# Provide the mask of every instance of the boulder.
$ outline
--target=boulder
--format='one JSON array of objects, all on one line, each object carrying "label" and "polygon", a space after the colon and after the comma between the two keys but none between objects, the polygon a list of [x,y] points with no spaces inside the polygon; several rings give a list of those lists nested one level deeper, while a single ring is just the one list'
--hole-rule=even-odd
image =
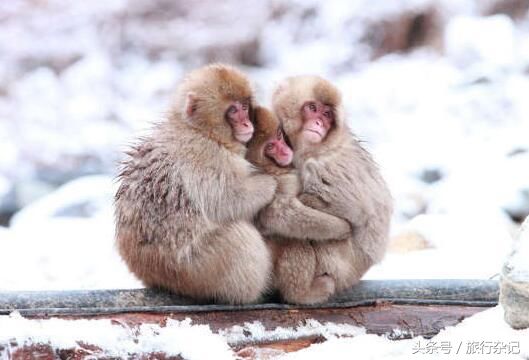
[{"label": "boulder", "polygon": [[506,322],[512,327],[516,329],[529,328],[529,216],[524,222],[522,226],[512,254],[508,258],[503,268],[501,279],[500,294],[500,302],[504,309]]}]

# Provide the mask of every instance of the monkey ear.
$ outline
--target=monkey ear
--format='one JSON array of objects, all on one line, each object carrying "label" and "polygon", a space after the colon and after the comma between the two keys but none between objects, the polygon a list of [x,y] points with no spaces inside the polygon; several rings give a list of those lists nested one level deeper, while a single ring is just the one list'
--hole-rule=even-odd
[{"label": "monkey ear", "polygon": [[185,112],[187,116],[192,116],[195,112],[197,109],[197,103],[196,94],[193,92],[188,92],[186,96],[185,105]]}]

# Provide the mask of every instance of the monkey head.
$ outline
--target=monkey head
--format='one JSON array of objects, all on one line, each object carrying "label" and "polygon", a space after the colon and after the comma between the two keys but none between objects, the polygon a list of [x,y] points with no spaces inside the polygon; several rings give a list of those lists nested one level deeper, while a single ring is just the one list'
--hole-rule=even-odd
[{"label": "monkey head", "polygon": [[278,119],[270,110],[260,106],[256,106],[254,113],[255,134],[248,144],[247,159],[255,165],[263,169],[269,173],[278,174],[282,171],[276,168],[286,168],[291,164],[293,157],[293,151]]},{"label": "monkey head", "polygon": [[242,72],[231,66],[220,64],[212,64],[192,71],[182,82],[177,92],[177,97],[175,103],[176,111],[181,114],[180,118],[205,135],[226,145],[235,142],[244,144],[250,140],[254,131],[254,127],[251,121],[251,114],[253,107],[253,91],[247,78]]},{"label": "monkey head", "polygon": [[292,139],[295,150],[301,149],[314,148],[321,144],[331,144],[343,131],[344,124],[343,115],[343,108],[340,91],[326,79],[316,76],[296,76],[288,78],[281,83],[274,92],[272,98],[274,112],[281,119],[286,134]]}]

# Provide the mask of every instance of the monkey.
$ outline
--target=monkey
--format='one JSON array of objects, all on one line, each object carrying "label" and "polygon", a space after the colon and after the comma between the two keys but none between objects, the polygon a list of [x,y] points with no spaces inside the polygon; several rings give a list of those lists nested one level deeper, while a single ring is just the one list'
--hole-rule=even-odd
[{"label": "monkey", "polygon": [[[303,75],[286,78],[272,93],[272,109],[281,122],[294,150],[293,165],[299,172],[301,184],[301,192],[298,198],[305,205],[346,220],[352,228],[352,235],[344,240],[338,240],[312,242],[319,264],[320,272],[331,275],[335,282],[335,292],[340,292],[356,284],[369,268],[382,260],[388,244],[390,223],[393,210],[393,201],[389,190],[378,168],[371,155],[362,145],[346,124],[341,94],[337,88],[327,80],[318,76]],[[276,235],[289,237],[290,233],[280,228],[275,228]]]},{"label": "monkey", "polygon": [[180,83],[166,119],[155,125],[150,134],[140,140],[127,154],[118,177],[120,182],[115,198],[116,241],[119,253],[130,270],[148,287],[162,288],[198,301],[234,304],[257,302],[270,286],[272,263],[270,251],[253,223],[254,218],[260,209],[272,201],[278,184],[272,176],[259,172],[245,158],[246,144],[253,135],[252,113],[255,103],[251,86],[246,76],[234,67],[220,64],[212,64],[190,72]]},{"label": "monkey", "polygon": [[[274,265],[273,276],[273,285],[284,301],[302,304],[308,304],[324,302],[333,294],[335,288],[334,279],[319,268],[319,260],[309,239],[321,241],[336,239],[344,239],[351,235],[351,228],[348,222],[342,219],[306,206],[297,199],[300,190],[300,182],[296,170],[291,166],[293,152],[278,120],[272,112],[263,107],[256,107],[254,120],[255,128],[254,136],[248,144],[247,159],[253,164],[267,173],[276,177],[278,186],[274,200],[261,210],[256,220],[258,228],[265,237],[267,243],[271,250]],[[289,238],[270,233],[269,229],[281,232],[288,232]]]}]

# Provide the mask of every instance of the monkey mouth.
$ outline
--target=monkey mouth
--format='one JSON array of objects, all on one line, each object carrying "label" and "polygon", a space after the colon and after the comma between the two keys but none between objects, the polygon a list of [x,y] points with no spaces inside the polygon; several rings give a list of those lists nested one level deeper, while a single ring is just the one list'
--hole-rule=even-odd
[{"label": "monkey mouth", "polygon": [[317,134],[320,137],[322,137],[322,134],[316,130],[308,128],[304,130],[307,131]]},{"label": "monkey mouth", "polygon": [[236,133],[235,137],[240,141],[246,142],[250,140],[251,139],[253,135],[253,131],[249,131],[251,132],[241,133]]},{"label": "monkey mouth", "polygon": [[245,137],[251,138],[253,134],[253,132],[248,132],[246,133],[239,133],[236,135],[240,137],[247,138]]}]

